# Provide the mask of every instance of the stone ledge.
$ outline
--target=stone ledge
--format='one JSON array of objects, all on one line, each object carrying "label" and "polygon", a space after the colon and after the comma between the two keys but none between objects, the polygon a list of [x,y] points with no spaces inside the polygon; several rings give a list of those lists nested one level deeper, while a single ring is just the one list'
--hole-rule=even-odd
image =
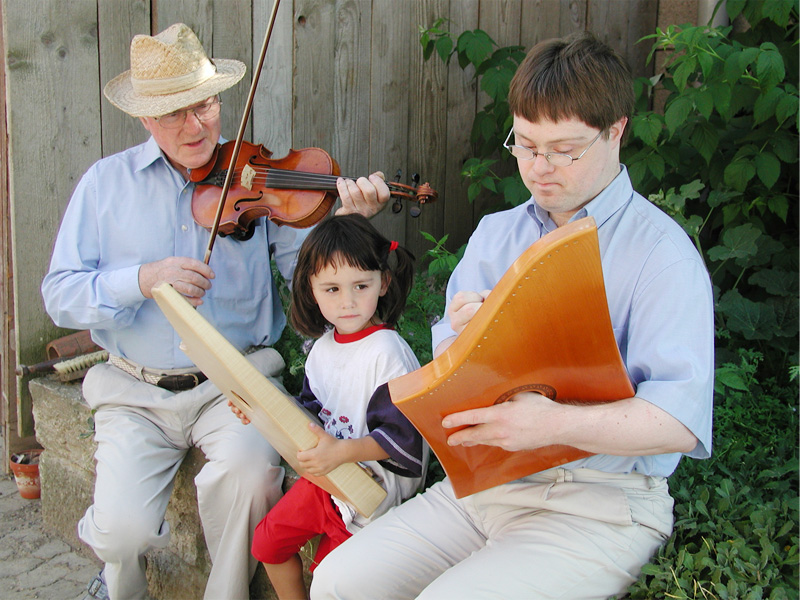
[{"label": "stone ledge", "polygon": [[[76,525],[92,501],[95,477],[94,454],[96,447],[88,421],[92,413],[82,398],[81,383],[65,383],[46,377],[32,380],[29,385],[32,397],[37,440],[44,448],[40,463],[42,517],[44,528],[53,533],[88,558],[97,560],[92,550],[78,539]],[[168,548],[148,552],[148,592],[155,599],[202,598],[210,566],[210,562],[198,514],[194,478],[206,460],[200,449],[191,448],[176,475],[174,490],[167,509],[166,519],[172,524]],[[268,600],[276,598],[263,569],[259,567],[251,586],[251,598]],[[287,470],[284,491],[299,477],[285,463]]]}]

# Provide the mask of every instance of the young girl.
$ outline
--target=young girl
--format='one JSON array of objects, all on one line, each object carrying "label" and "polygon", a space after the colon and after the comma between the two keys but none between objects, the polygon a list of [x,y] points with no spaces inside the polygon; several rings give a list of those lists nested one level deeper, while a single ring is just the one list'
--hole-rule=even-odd
[{"label": "young girl", "polygon": [[402,312],[412,284],[415,260],[411,253],[383,237],[364,217],[355,214],[333,217],[319,225],[302,244],[292,282],[291,324],[303,335],[318,338],[307,357],[303,389],[298,400],[321,419],[323,426],[310,425],[319,439],[317,447],[297,453],[299,464],[313,476],[323,476],[345,462],[361,462],[371,469],[388,494],[370,520],[305,479],[300,479],[256,527],[252,554],[263,563],[279,599],[307,598],[299,550],[306,542],[320,533],[322,537],[311,570],[324,556],[369,522],[417,492],[427,465],[428,448],[417,431],[391,402],[386,382],[420,367],[411,349],[393,328]]}]

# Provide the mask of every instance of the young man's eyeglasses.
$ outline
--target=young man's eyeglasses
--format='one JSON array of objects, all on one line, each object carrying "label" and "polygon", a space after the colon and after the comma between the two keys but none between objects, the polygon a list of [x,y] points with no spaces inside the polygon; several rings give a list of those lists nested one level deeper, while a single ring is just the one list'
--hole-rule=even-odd
[{"label": "young man's eyeglasses", "polygon": [[158,117],[153,117],[162,127],[170,129],[183,126],[189,113],[193,113],[200,122],[212,119],[217,116],[220,112],[221,101],[216,97],[207,100],[203,103]]},{"label": "young man's eyeglasses", "polygon": [[583,151],[576,157],[564,153],[552,152],[539,153],[527,147],[508,143],[514,133],[512,128],[502,146],[506,149],[515,157],[522,160],[533,160],[539,155],[543,156],[547,162],[555,166],[565,167],[570,165],[576,160],[580,159],[599,138],[603,131],[601,130]]}]

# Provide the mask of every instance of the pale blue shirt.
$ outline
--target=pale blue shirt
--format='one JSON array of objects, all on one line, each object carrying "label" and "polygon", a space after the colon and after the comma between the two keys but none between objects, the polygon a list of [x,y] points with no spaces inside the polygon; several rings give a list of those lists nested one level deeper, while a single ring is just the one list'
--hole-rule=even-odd
[{"label": "pale blue shirt", "polygon": [[[180,339],[153,299],[145,299],[137,284],[140,265],[176,255],[203,260],[210,233],[194,221],[191,210],[193,188],[166,159],[152,137],[147,142],[96,162],[79,181],[66,211],[56,241],[49,271],[41,287],[48,315],[61,327],[91,330],[94,341],[108,351],[150,368],[179,368],[192,366],[192,362],[179,348]],[[255,345],[271,345],[279,338],[286,322],[268,260],[273,258],[284,277],[291,278],[298,248],[308,231],[282,227],[260,218],[253,237],[246,241],[217,237],[209,263],[216,275],[198,310],[239,350]]]},{"label": "pale blue shirt", "polygon": [[[713,298],[709,275],[697,250],[679,225],[633,189],[625,166],[606,189],[573,216],[572,221],[591,215],[596,221],[604,280],[615,338],[637,396],[661,408],[686,426],[700,441],[688,456],[707,459],[711,452],[714,358]],[[484,217],[470,239],[464,255],[447,285],[447,304],[457,291],[480,291],[493,288],[512,263],[535,241],[557,227],[546,212],[532,198],[521,206]],[[569,464],[568,468],[588,468],[617,473],[637,472],[655,476],[669,476],[678,464],[681,453],[652,456],[627,457],[596,455]],[[446,316],[432,328],[434,349],[454,333]],[[530,352],[535,352],[537,341],[532,339]],[[531,307],[533,317],[537,308]]]}]

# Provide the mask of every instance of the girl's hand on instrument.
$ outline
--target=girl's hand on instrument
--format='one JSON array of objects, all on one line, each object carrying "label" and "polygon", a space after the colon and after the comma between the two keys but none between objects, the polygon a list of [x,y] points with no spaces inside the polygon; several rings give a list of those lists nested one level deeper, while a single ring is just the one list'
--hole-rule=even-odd
[{"label": "girl's hand on instrument", "polygon": [[367,177],[360,177],[356,180],[341,178],[337,180],[337,189],[342,205],[336,212],[337,215],[359,213],[368,218],[372,217],[385,207],[390,197],[390,191],[385,182],[384,174],[379,171]]},{"label": "girl's hand on instrument", "polygon": [[174,289],[184,296],[195,308],[203,303],[202,298],[207,290],[211,288],[211,281],[215,276],[213,270],[202,261],[187,257],[169,257],[162,260],[141,265],[138,274],[138,281],[141,292],[147,298],[152,298],[152,289],[161,282],[166,282],[172,285]]},{"label": "girl's hand on instrument", "polygon": [[342,459],[340,450],[343,450],[342,444],[347,440],[338,440],[326,432],[323,428],[316,424],[312,423],[308,426],[318,438],[318,442],[317,446],[308,450],[298,452],[297,457],[300,467],[311,475],[319,477],[326,475],[331,471],[346,461]]},{"label": "girl's hand on instrument", "polygon": [[245,425],[249,424],[251,422],[247,416],[228,399],[227,405],[231,408],[231,411],[239,418],[241,422]]},{"label": "girl's hand on instrument", "polygon": [[556,403],[544,396],[534,392],[523,392],[502,403],[488,407],[463,411],[446,416],[442,422],[443,428],[466,427],[450,435],[447,440],[449,446],[461,445],[467,447],[479,444],[496,446],[508,451],[530,450],[556,443],[553,439],[557,434],[553,425],[556,421],[557,413],[565,406]]},{"label": "girl's hand on instrument", "polygon": [[460,291],[455,294],[448,307],[447,311],[451,327],[456,334],[460,334],[481,306],[490,293],[490,290],[485,290],[481,292],[467,291]]}]

